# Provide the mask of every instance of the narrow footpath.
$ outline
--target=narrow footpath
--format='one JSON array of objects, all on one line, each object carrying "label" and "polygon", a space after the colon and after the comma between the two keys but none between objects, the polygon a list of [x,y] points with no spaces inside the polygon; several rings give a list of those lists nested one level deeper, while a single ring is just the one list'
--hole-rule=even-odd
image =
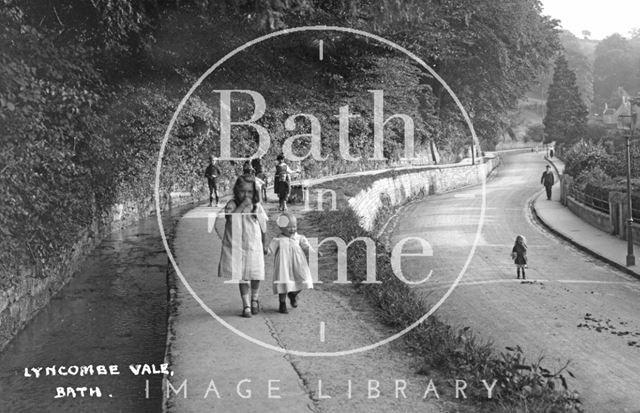
[{"label": "narrow footpath", "polygon": [[[600,230],[581,219],[560,203],[560,190],[559,185],[555,185],[551,203],[545,199],[544,193],[540,193],[535,199],[532,205],[533,210],[539,220],[554,233],[574,244],[579,248],[619,269],[640,279],[640,255],[639,257],[640,247],[634,243],[633,247],[636,258],[636,266],[626,266],[627,241]],[[564,168],[564,163],[556,158],[549,161],[561,172]]]},{"label": "narrow footpath", "polygon": [[[211,311],[204,309],[182,283],[176,282],[175,300],[176,308],[171,318],[168,356],[173,374],[165,385],[171,397],[165,401],[165,411],[180,413],[195,412],[305,412],[413,412],[474,411],[471,407],[454,402],[449,384],[417,373],[419,366],[416,358],[404,348],[401,339],[365,352],[337,357],[314,357],[285,354],[255,343],[259,341],[268,345],[299,352],[328,352],[343,351],[369,345],[396,333],[376,320],[375,310],[356,293],[351,284],[343,285],[326,282],[300,294],[298,307],[286,315],[278,313],[278,298],[271,292],[272,257],[266,256],[266,280],[261,287],[262,312],[249,319],[240,317],[242,308],[237,285],[225,284],[223,279],[217,277],[217,267],[224,224],[223,219],[214,219],[213,214],[220,209],[201,206],[187,213],[178,225],[174,242],[174,251],[181,272],[196,295]],[[294,205],[291,209],[298,217],[298,233],[322,239],[321,231],[304,220],[300,205]],[[332,256],[320,258],[319,279],[335,279],[336,259]],[[269,216],[269,239],[276,234],[277,203],[270,192],[270,202],[263,204]],[[423,400],[430,379],[434,379],[440,398],[431,395]],[[238,331],[234,333],[214,318],[211,313]]]}]

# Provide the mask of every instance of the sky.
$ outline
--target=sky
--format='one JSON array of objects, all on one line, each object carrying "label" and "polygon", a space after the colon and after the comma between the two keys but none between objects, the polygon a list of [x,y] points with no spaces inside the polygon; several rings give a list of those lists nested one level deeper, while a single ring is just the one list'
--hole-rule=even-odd
[{"label": "sky", "polygon": [[560,20],[562,28],[568,30],[578,37],[582,38],[582,30],[590,30],[592,39],[600,40],[616,32],[629,39],[629,31],[635,27],[640,28],[640,1],[636,0],[542,0],[544,14]]}]

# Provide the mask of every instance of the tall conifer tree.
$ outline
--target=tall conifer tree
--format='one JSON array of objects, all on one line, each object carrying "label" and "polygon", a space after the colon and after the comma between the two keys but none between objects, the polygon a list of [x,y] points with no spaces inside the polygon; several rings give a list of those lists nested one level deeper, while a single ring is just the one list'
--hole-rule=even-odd
[{"label": "tall conifer tree", "polygon": [[566,59],[562,53],[556,60],[554,70],[553,81],[549,88],[548,96],[546,106],[546,114],[543,122],[545,129],[545,143],[555,141],[561,145],[573,142],[584,136],[586,129],[588,111],[580,95],[576,82],[576,75],[568,66]]}]

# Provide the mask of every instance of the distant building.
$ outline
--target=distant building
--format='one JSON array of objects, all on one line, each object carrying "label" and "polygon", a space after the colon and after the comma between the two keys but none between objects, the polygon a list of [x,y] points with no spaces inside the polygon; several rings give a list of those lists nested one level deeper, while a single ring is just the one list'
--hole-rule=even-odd
[{"label": "distant building", "polygon": [[621,105],[616,109],[609,108],[605,102],[605,108],[602,117],[603,124],[624,129],[630,128],[631,118],[626,118],[623,116],[629,116],[632,112],[632,111],[638,115],[636,122],[636,128],[640,128],[640,106],[636,105],[632,105],[632,101],[637,99],[632,99],[628,93],[621,87],[618,87],[618,93],[621,98]]},{"label": "distant building", "polygon": [[609,108],[607,103],[605,103],[605,108],[602,115],[602,122],[607,125],[614,125],[616,124],[615,109]]}]

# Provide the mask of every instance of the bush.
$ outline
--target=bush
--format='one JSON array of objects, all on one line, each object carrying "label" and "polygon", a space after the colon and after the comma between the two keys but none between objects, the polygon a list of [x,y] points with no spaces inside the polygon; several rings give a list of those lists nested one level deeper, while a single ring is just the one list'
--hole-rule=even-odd
[{"label": "bush", "polygon": [[[600,188],[604,188],[615,185],[615,182],[612,177],[605,172],[600,166],[597,165],[592,168],[587,170],[583,170],[575,179],[575,185],[582,190],[586,190],[587,187]],[[566,174],[566,168],[565,171]]]},{"label": "bush", "polygon": [[617,176],[620,167],[618,159],[614,156],[607,153],[604,146],[600,144],[593,144],[585,142],[578,142],[568,150],[564,152],[565,166],[564,173],[577,178],[581,173],[591,171],[597,167],[610,177]]}]

